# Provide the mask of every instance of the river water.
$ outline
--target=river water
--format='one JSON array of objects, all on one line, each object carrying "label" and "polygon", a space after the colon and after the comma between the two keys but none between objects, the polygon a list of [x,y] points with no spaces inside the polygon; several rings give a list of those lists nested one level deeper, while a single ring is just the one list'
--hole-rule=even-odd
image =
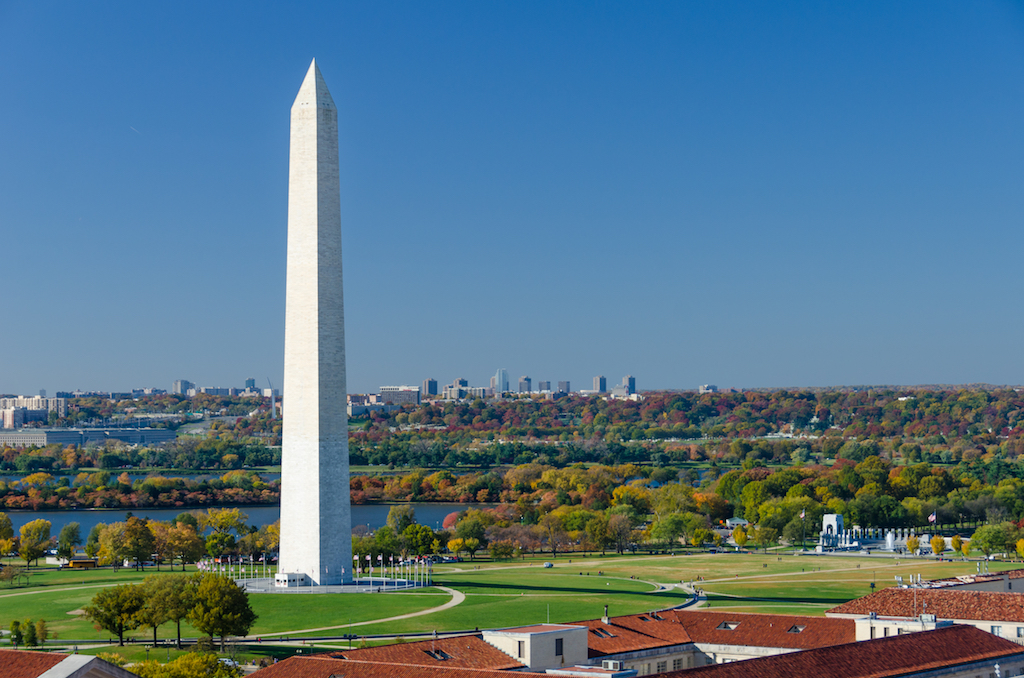
[{"label": "river water", "polygon": [[[56,537],[66,523],[78,522],[83,541],[96,524],[126,521],[127,510],[87,509],[82,510],[36,511],[7,511],[16,533],[25,523],[38,519],[51,521],[51,535]],[[414,508],[416,522],[438,530],[448,514],[471,508],[483,508],[489,505],[477,504],[431,503],[408,504]],[[371,531],[386,524],[386,519],[392,504],[352,505],[351,512],[353,526],[366,525]],[[273,523],[280,518],[280,506],[237,507],[248,515],[250,524],[260,526]],[[142,508],[129,511],[134,515],[167,522],[187,509],[174,508]]]}]

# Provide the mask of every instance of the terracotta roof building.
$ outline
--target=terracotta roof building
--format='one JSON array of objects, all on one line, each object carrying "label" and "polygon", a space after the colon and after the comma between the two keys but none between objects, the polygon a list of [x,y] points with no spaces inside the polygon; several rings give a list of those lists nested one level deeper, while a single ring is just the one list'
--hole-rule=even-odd
[{"label": "terracotta roof building", "polygon": [[[863,642],[854,642],[768,656],[735,662],[719,658],[720,663],[666,673],[666,678],[822,678],[986,678],[1020,676],[1024,670],[1024,647],[970,626],[950,625],[939,629]],[[430,666],[362,661],[327,657],[293,657],[258,672],[260,678],[465,678],[510,678],[507,671],[434,665]],[[599,675],[608,678],[622,678],[633,674],[615,670],[603,671],[593,666],[575,669],[552,669],[545,673],[516,671],[517,678],[550,678],[554,675],[565,676]]]},{"label": "terracotta roof building", "polygon": [[827,611],[827,617],[854,619],[858,627],[857,638],[861,640],[914,631],[945,620],[960,624],[971,625],[993,634],[1024,641],[1024,593],[1005,593],[949,588],[900,588],[892,587],[840,605]]},{"label": "terracotta roof building", "polygon": [[[260,670],[255,673],[260,678],[329,678],[333,676],[348,678],[509,678],[509,674],[503,671],[441,666],[425,666],[349,660],[332,657],[306,657],[294,656]],[[545,674],[522,672],[516,672],[516,678],[551,678]]]},{"label": "terracotta roof building", "polygon": [[0,677],[5,678],[39,678],[45,675],[46,678],[138,678],[135,675],[115,665],[93,656],[72,654],[35,652],[29,651],[0,649]]},{"label": "terracotta roof building", "polygon": [[709,611],[670,610],[659,612],[589,620],[577,624],[588,629],[588,656],[591,661],[601,661],[603,665],[635,670],[641,675],[691,668],[698,666],[847,643],[856,641],[856,625],[854,620],[785,615],[724,613]]},{"label": "terracotta roof building", "polygon": [[940,676],[944,678],[989,678],[993,676],[1019,676],[1024,668],[1024,647],[969,626],[954,625],[944,628],[912,634],[809,650],[735,663],[728,663],[694,669],[686,674],[688,678],[802,678],[900,678]]},{"label": "terracotta roof building", "polygon": [[523,668],[525,664],[516,660],[487,642],[483,641],[480,635],[461,636],[343,651],[331,655],[337,658],[381,663],[429,666],[443,666],[449,668],[464,668],[502,670]]}]

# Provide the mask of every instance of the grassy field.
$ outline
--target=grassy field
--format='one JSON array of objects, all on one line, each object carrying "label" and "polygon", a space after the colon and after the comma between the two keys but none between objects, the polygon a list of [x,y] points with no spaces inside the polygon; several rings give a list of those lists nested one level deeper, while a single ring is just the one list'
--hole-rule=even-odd
[{"label": "grassy field", "polygon": [[[976,572],[977,563],[877,557],[721,553],[692,555],[582,556],[537,557],[508,563],[468,562],[436,566],[434,583],[462,592],[466,600],[451,608],[406,619],[347,626],[435,608],[452,599],[438,588],[387,594],[302,595],[251,594],[250,601],[259,618],[252,630],[253,635],[283,633],[296,641],[313,636],[406,634],[509,626],[547,621],[564,622],[600,617],[606,604],[613,616],[685,604],[690,595],[678,584],[687,583],[705,590],[711,609],[820,615],[830,607],[870,593],[873,581],[877,590],[895,584],[895,575],[932,579]],[[11,620],[44,619],[59,639],[108,639],[80,614],[100,587],[139,580],[146,575],[129,570],[74,571],[41,571],[33,575],[28,586],[0,589],[0,624],[7,626]],[[253,648],[247,657],[293,652],[297,649],[265,645]],[[151,631],[140,629],[129,633],[143,643],[152,637]],[[158,632],[161,639],[173,638],[174,626],[166,623]],[[991,571],[1014,568],[1021,564],[992,562]],[[181,632],[186,638],[200,635],[185,623]],[[144,653],[144,647],[135,646],[125,652]],[[550,569],[541,565],[546,561],[554,563]]]}]

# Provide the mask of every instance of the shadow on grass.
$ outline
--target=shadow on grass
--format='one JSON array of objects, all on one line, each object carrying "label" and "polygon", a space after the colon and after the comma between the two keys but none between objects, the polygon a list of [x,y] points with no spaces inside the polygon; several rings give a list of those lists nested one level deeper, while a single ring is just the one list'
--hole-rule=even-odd
[{"label": "shadow on grass", "polygon": [[839,605],[847,602],[851,599],[847,597],[840,598],[834,597],[812,597],[803,596],[799,597],[777,596],[727,596],[716,594],[708,593],[706,597],[709,602],[716,603],[766,602],[808,604],[816,604]]},{"label": "shadow on grass", "polygon": [[620,589],[583,587],[569,587],[545,586],[534,584],[511,584],[491,582],[482,582],[474,580],[465,580],[447,579],[443,581],[435,580],[435,584],[452,587],[462,591],[477,589],[522,592],[540,592],[569,594],[630,595],[637,595],[646,596],[657,593],[661,597],[666,597],[688,599],[690,596],[684,592],[674,589],[658,591],[654,590],[646,591],[624,591]]}]

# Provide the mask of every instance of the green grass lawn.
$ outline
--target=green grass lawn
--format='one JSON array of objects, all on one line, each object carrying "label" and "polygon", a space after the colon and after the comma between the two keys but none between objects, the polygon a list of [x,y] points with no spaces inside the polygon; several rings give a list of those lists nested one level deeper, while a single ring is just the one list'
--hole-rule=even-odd
[{"label": "green grass lawn", "polygon": [[[674,584],[690,581],[707,592],[710,607],[741,611],[822,615],[831,606],[868,594],[873,581],[877,590],[895,584],[894,575],[940,578],[976,572],[976,561],[937,562],[933,560],[750,553],[675,555],[544,555],[508,562],[476,561],[435,566],[434,583],[464,592],[466,600],[456,607],[407,619],[353,627],[351,632],[361,636],[373,634],[405,634],[513,626],[546,621],[563,622],[600,617],[606,604],[612,616],[680,605],[688,600],[688,595]],[[343,635],[348,624],[376,620],[439,607],[451,598],[434,587],[418,591],[386,594],[251,594],[250,601],[259,618],[251,632],[256,635],[285,632],[296,637]],[[44,619],[59,639],[109,639],[110,634],[97,630],[79,613],[101,587],[141,580],[146,574],[123,569],[115,573],[109,570],[81,571],[42,570],[33,575],[28,586],[0,589],[0,624],[7,626],[11,620]],[[161,640],[174,637],[174,625],[166,624],[157,631]],[[143,642],[151,638],[151,631],[140,629],[129,633]],[[992,562],[991,571],[1014,568],[1020,564]],[[186,623],[181,630],[185,638],[200,635]],[[543,562],[553,562],[553,568],[543,568]]]},{"label": "green grass lawn", "polygon": [[[405,614],[443,605],[452,597],[434,589],[426,589],[422,591],[381,594],[341,594],[335,595],[313,594],[260,594],[250,595],[250,603],[259,618],[251,631],[252,635],[336,626],[340,627],[352,623]],[[318,636],[341,635],[348,632],[344,627],[331,631],[318,631],[305,634]],[[413,622],[423,618],[412,618]]]}]

